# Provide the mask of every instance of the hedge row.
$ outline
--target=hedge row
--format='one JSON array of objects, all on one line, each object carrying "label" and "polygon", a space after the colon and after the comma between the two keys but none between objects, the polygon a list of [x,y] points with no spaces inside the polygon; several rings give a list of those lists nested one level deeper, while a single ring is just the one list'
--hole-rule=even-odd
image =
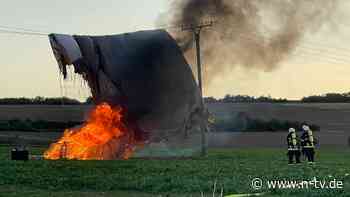
[{"label": "hedge row", "polygon": [[286,131],[290,128],[294,128],[300,131],[302,129],[302,125],[309,125],[312,130],[316,131],[320,131],[320,126],[306,122],[291,121],[274,119],[269,120],[265,120],[257,118],[252,118],[248,116],[243,112],[236,115],[232,115],[224,117],[225,118],[216,119],[212,126],[214,130],[219,131],[233,131],[252,132],[256,132],[273,131],[271,132],[280,131]]},{"label": "hedge row", "polygon": [[73,121],[67,122],[61,122],[45,121],[39,120],[41,121],[21,120],[9,120],[11,121],[6,121],[0,122],[0,131],[35,131],[48,130],[52,129],[53,131],[60,130],[64,131],[62,130],[69,128],[82,124],[81,122],[71,122]]}]

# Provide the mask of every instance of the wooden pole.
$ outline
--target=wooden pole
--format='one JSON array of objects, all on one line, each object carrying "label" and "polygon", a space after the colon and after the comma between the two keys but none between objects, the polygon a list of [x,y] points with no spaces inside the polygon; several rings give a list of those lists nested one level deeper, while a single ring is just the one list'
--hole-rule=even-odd
[{"label": "wooden pole", "polygon": [[[196,50],[197,70],[197,75],[198,83],[201,99],[201,107],[203,111],[204,109],[203,89],[202,84],[202,71],[201,58],[201,54],[200,41],[201,37],[200,35],[203,28],[212,26],[213,22],[211,21],[208,23],[204,23],[196,25],[190,25],[190,26],[186,28],[181,28],[184,30],[189,30],[193,32],[195,40]],[[201,156],[205,156],[207,153],[207,144],[206,133],[208,129],[205,125],[201,124],[200,128],[201,130]]]}]

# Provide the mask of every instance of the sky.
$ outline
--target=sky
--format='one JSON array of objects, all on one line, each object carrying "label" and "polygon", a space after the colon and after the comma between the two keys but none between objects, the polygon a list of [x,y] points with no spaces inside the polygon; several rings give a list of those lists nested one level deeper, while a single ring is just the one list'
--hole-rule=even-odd
[{"label": "sky", "polygon": [[[350,2],[345,0],[336,18],[332,25],[328,25],[315,32],[307,34],[295,51],[289,58],[280,63],[279,68],[271,72],[264,72],[257,70],[249,70],[239,67],[235,67],[214,79],[212,83],[204,91],[205,96],[222,97],[227,94],[242,94],[254,96],[269,95],[282,98],[297,99],[308,95],[321,94],[329,92],[350,92],[350,23],[346,19],[350,17]],[[1,4],[0,11],[0,26],[17,27],[39,30],[45,32],[98,35],[115,34],[140,30],[156,28],[156,23],[161,15],[169,9],[169,0],[106,0],[102,1],[88,0],[63,0],[57,1],[37,0],[33,1],[13,0],[0,0]],[[73,78],[63,83],[58,73],[58,68],[46,36],[37,36],[0,33],[0,98],[9,97],[33,97],[37,96],[54,97],[67,96],[83,100],[89,95],[89,91],[78,78]],[[203,57],[203,65],[205,68],[205,57]]]}]

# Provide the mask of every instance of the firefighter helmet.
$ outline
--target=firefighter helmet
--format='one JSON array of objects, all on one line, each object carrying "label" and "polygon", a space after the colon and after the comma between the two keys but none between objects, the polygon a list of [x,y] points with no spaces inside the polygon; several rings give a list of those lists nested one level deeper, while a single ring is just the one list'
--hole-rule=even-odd
[{"label": "firefighter helmet", "polygon": [[303,125],[302,128],[304,131],[309,131],[310,130],[309,126],[305,125]]}]

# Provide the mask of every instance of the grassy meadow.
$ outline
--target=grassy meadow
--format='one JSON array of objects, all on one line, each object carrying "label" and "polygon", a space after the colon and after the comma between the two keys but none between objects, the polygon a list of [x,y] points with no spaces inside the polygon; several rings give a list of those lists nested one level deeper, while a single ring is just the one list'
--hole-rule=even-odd
[{"label": "grassy meadow", "polygon": [[[9,146],[0,146],[0,196],[55,196],[59,197],[80,196],[135,196],[139,197],[158,196],[176,197],[181,196],[201,196],[200,191],[204,192],[208,196],[212,196],[214,182],[219,190],[224,189],[224,195],[254,193],[266,193],[262,196],[350,196],[350,163],[349,150],[319,150],[317,157],[317,165],[300,164],[291,166],[287,165],[286,153],[285,149],[211,149],[206,157],[186,159],[132,159],[124,161],[56,161],[34,160],[25,162],[9,160]],[[252,179],[259,178],[266,180],[286,179],[291,180],[311,180],[314,176],[320,180],[324,179],[331,180],[335,179],[343,181],[344,189],[301,189],[297,190],[285,189],[267,189],[265,185],[261,190],[252,190],[251,183]],[[39,147],[31,150],[32,154],[41,154],[44,149]]]}]

